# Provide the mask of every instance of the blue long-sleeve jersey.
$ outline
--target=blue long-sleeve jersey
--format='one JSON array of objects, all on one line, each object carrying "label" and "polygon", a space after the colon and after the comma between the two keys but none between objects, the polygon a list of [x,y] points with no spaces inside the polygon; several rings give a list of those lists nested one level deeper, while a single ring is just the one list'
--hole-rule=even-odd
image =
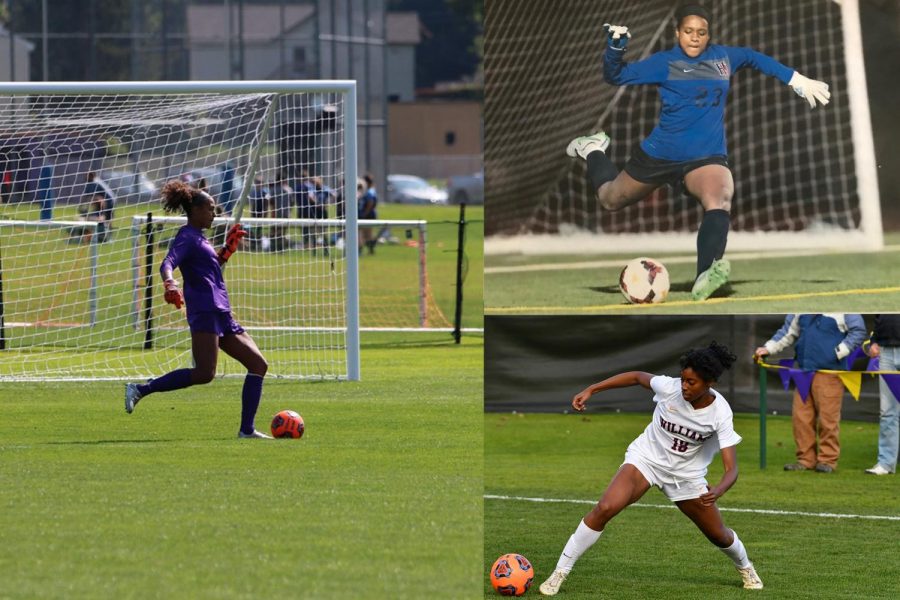
[{"label": "blue long-sleeve jersey", "polygon": [[795,71],[766,55],[749,48],[709,44],[702,54],[695,58],[688,57],[679,46],[655,53],[644,60],[628,63],[624,62],[622,51],[607,47],[604,56],[604,77],[607,82],[615,85],[658,84],[662,104],[658,123],[649,136],[640,143],[646,153],[655,158],[676,161],[687,161],[715,155],[727,155],[724,121],[725,104],[732,74],[745,67],[752,67],[785,83],[789,82]]}]

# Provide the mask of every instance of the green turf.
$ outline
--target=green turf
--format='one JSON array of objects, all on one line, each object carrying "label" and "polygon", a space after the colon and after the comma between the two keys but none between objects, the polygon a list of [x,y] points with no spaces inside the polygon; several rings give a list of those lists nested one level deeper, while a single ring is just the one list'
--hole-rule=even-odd
[{"label": "green turf", "polygon": [[131,416],[124,413],[121,383],[73,384],[5,384],[0,390],[0,598],[254,598],[258,597],[369,598],[478,597],[482,551],[482,337],[466,336],[459,347],[434,334],[410,339],[385,334],[363,336],[362,382],[267,382],[257,422],[262,429],[277,410],[291,408],[303,414],[308,429],[302,440],[236,440],[241,380],[217,380],[213,384],[145,398]]},{"label": "green turf", "polygon": [[[900,233],[886,236],[887,249],[877,253],[853,253],[777,258],[756,257],[748,258],[732,257],[731,288],[718,293],[705,302],[691,302],[690,291],[696,271],[693,257],[679,255],[680,261],[665,262],[673,256],[662,253],[655,256],[667,265],[672,283],[670,293],[665,303],[656,305],[628,305],[618,288],[618,279],[622,266],[634,256],[616,255],[525,256],[517,255],[488,256],[486,260],[485,285],[485,311],[489,314],[568,314],[576,313],[632,314],[636,311],[672,314],[794,312],[799,304],[809,312],[873,312],[894,311],[900,303],[900,287],[894,274],[900,254]],[[509,268],[527,267],[536,270],[502,271]],[[607,266],[595,266],[598,261],[611,264]]]},{"label": "green turf", "polygon": [[[780,465],[793,460],[793,444],[789,417],[768,418],[768,469],[759,469],[759,416],[736,414],[735,427],[745,440],[738,446],[739,480],[719,502],[725,523],[738,532],[766,587],[757,593],[741,589],[741,579],[728,558],[709,543],[695,527],[656,489],[612,520],[601,538],[579,561],[557,597],[637,599],[654,598],[896,598],[900,593],[900,581],[897,577],[897,540],[900,536],[900,493],[895,476],[875,477],[862,472],[876,461],[877,424],[845,421],[841,429],[842,455],[835,474],[783,472]],[[529,595],[538,596],[536,588],[552,572],[564,544],[580,520],[600,496],[622,461],[626,447],[648,423],[649,414],[535,415],[486,414],[485,419],[485,494],[571,501],[541,503],[518,500],[485,499],[484,586],[486,597],[496,597],[487,577],[494,558],[506,552],[522,553],[535,565],[535,584]],[[891,516],[896,520],[841,519],[817,516],[728,512],[727,508]],[[717,482],[722,472],[720,456],[716,457],[707,479]]]}]

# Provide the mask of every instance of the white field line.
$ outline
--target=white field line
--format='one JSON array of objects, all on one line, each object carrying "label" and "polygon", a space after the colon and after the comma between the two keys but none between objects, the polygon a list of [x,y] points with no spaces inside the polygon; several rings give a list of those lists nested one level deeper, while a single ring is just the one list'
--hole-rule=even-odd
[{"label": "white field line", "polygon": [[[529,272],[556,270],[576,270],[621,267],[628,259],[624,257],[614,259],[581,261],[561,263],[546,263],[506,266],[485,266],[483,274]],[[787,258],[809,256],[821,256],[829,254],[846,254],[845,250],[832,252],[822,249],[800,249],[789,251],[759,252],[737,252],[727,254],[730,261],[756,260],[767,258]],[[696,254],[689,255],[671,256],[659,260],[665,264],[696,263]],[[900,250],[900,245],[892,245],[884,247],[883,252],[891,252]]]},{"label": "white field line", "polygon": [[[790,511],[767,509],[752,509],[723,507],[718,508],[722,512],[735,512],[774,515],[797,516],[803,516],[834,519],[856,519],[900,521],[900,516],[882,515],[870,515],[827,513],[820,513],[797,511]],[[486,500],[520,501],[542,503],[561,503],[594,505],[598,501],[594,500],[560,499],[494,495],[486,494],[482,497]],[[662,505],[637,503],[630,506],[642,508],[650,508],[673,509],[678,508],[673,504]]]}]

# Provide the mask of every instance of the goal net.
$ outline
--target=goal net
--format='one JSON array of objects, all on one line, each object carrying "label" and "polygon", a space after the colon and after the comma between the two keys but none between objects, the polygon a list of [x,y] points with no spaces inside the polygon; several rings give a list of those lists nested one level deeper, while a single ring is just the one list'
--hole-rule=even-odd
[{"label": "goal net", "polygon": [[[176,178],[208,191],[216,200],[220,215],[206,235],[214,245],[221,245],[227,226],[238,220],[251,232],[224,272],[236,320],[252,335],[268,360],[273,377],[329,379],[359,379],[357,253],[342,250],[356,247],[356,150],[355,83],[342,81],[311,82],[191,82],[92,84],[0,84],[0,173],[2,177],[0,216],[0,380],[134,379],[156,376],[174,368],[191,367],[190,335],[184,314],[162,301],[159,266],[184,216],[163,215],[158,189]],[[242,367],[222,354],[219,361],[219,375],[243,374]]]},{"label": "goal net", "polygon": [[[602,81],[603,23],[625,24],[633,34],[625,60],[635,61],[673,46],[675,1],[573,0],[549,3],[536,0],[497,0],[486,5],[485,66],[486,87],[485,152],[490,218],[486,226],[486,252],[560,252],[692,249],[703,208],[683,191],[664,187],[635,205],[617,212],[601,210],[587,181],[584,161],[567,158],[564,148],[571,139],[603,128],[613,140],[608,153],[619,169],[658,120],[659,104],[657,86],[616,87]],[[856,250],[882,247],[882,230],[856,1],[808,0],[710,0],[712,41],[721,44],[752,47],[813,78],[827,81],[833,94],[829,106],[812,110],[787,85],[748,68],[734,75],[725,118],[730,162],[735,181],[729,249],[765,249],[807,247],[837,247]]]}]

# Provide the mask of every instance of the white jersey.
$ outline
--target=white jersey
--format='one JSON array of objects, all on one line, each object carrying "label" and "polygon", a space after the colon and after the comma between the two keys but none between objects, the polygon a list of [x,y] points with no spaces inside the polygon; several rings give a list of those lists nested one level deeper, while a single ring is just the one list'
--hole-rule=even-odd
[{"label": "white jersey", "polygon": [[654,376],[650,383],[655,394],[653,400],[656,404],[652,421],[645,430],[628,448],[628,452],[638,452],[642,458],[672,477],[673,481],[705,477],[708,467],[714,456],[720,449],[738,444],[743,439],[734,431],[732,410],[723,396],[714,390],[709,389],[715,396],[714,402],[705,408],[696,409],[681,396],[681,379],[664,376]]}]

